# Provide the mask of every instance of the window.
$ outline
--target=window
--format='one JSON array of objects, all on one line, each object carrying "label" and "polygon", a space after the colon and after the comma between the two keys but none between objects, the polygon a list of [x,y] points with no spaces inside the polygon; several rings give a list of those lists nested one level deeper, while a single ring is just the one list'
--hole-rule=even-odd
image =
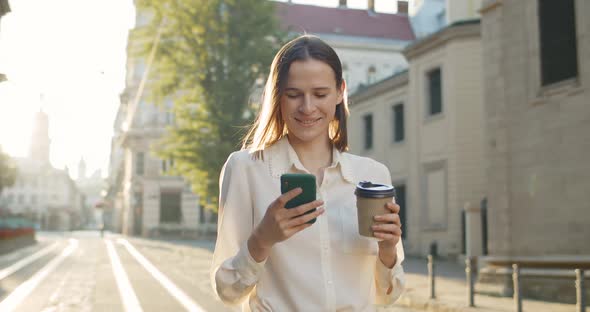
[{"label": "window", "polygon": [[375,82],[376,80],[376,70],[375,66],[372,65],[368,68],[367,73],[367,80],[368,84],[371,84]]},{"label": "window", "polygon": [[539,0],[539,19],[540,41],[541,77],[541,82],[543,86],[569,79],[574,78],[578,75],[577,52],[574,0]]},{"label": "window", "polygon": [[136,175],[138,175],[140,176],[144,174],[144,169],[145,156],[143,152],[138,152],[136,155]]},{"label": "window", "polygon": [[368,150],[368,149],[372,149],[373,145],[373,121],[372,114],[370,114],[364,116],[364,148]]},{"label": "window", "polygon": [[402,142],[404,139],[404,105],[401,103],[394,106],[393,107],[393,124],[392,122],[393,130],[393,142]]},{"label": "window", "polygon": [[161,161],[162,168],[162,173],[166,173],[174,167],[174,161],[171,157],[170,159],[164,160]]},{"label": "window", "polygon": [[428,87],[428,115],[432,116],[438,114],[442,112],[442,90],[441,71],[440,67],[431,71],[427,73]]},{"label": "window", "polygon": [[162,192],[160,198],[160,223],[180,223],[182,219],[181,206],[181,192]]}]

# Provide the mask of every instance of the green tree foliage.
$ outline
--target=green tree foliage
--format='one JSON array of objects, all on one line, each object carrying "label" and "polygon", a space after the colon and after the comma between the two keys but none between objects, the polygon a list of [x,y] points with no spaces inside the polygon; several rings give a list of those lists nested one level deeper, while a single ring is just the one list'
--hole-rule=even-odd
[{"label": "green tree foliage", "polygon": [[15,183],[17,172],[16,166],[12,160],[7,154],[3,153],[1,146],[0,149],[0,195],[3,189],[11,186]]},{"label": "green tree foliage", "polygon": [[256,105],[249,101],[257,80],[265,76],[273,56],[286,37],[278,28],[272,1],[249,0],[137,0],[138,12],[149,18],[148,24],[134,30],[131,37],[138,55],[148,60],[157,32],[161,33],[154,60],[151,64],[148,86],[148,98],[155,103],[163,103],[165,99],[174,102],[175,125],[169,129],[168,134],[156,149],[156,154],[161,158],[174,160],[174,168],[169,172],[185,176],[192,184],[193,190],[201,197],[201,203],[210,209],[217,210],[218,179],[223,163],[229,154],[239,148],[239,144],[244,128],[252,122]]}]

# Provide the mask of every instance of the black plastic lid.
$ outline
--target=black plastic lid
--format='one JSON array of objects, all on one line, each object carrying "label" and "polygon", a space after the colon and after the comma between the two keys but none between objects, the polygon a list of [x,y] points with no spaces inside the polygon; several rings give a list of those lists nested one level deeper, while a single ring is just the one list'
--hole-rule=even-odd
[{"label": "black plastic lid", "polygon": [[393,186],[382,184],[375,184],[371,182],[367,181],[361,181],[357,186],[355,191],[355,195],[366,198],[380,198],[395,197],[395,189]]}]

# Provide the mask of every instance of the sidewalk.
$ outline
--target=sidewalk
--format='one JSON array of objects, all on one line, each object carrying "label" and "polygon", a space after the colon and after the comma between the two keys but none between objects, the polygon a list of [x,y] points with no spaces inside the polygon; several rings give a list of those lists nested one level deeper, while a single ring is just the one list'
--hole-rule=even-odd
[{"label": "sidewalk", "polygon": [[[474,300],[476,308],[467,308],[467,288],[465,278],[464,268],[457,263],[439,260],[436,264],[437,276],[435,281],[436,299],[429,299],[429,287],[425,259],[408,258],[403,261],[406,274],[406,290],[395,305],[420,310],[449,312],[462,311],[502,311],[510,312],[515,311],[515,305],[512,298],[487,296],[476,294]],[[523,311],[546,312],[568,312],[575,311],[575,305],[531,300],[522,300]],[[380,312],[394,311],[390,308],[382,308]]]}]

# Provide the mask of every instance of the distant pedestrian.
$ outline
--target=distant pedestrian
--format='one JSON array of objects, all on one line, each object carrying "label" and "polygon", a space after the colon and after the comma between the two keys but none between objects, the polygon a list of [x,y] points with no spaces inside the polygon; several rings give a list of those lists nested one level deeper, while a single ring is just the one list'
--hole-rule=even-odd
[{"label": "distant pedestrian", "polygon": [[[401,239],[401,226],[398,214],[400,207],[393,202],[383,204],[389,212],[380,216],[385,223],[373,228],[375,239],[360,237],[357,219],[355,188],[359,181],[370,181],[383,184],[391,184],[390,174],[385,166],[371,159],[352,155],[345,152],[348,148],[346,121],[348,113],[346,84],[342,76],[341,62],[333,49],[319,38],[312,36],[301,36],[283,46],[274,58],[264,92],[262,105],[256,122],[244,140],[243,150],[230,154],[220,178],[218,234],[211,272],[211,280],[216,293],[223,302],[232,305],[242,304],[242,311],[375,311],[374,303],[387,304],[397,300],[404,288],[405,281],[402,263],[404,255]],[[300,188],[281,195],[279,177],[285,173],[308,173],[315,176],[317,183],[317,200],[292,209],[285,209],[285,203],[300,194]],[[302,214],[316,207],[316,212]],[[316,217],[315,224],[306,223]]]}]

